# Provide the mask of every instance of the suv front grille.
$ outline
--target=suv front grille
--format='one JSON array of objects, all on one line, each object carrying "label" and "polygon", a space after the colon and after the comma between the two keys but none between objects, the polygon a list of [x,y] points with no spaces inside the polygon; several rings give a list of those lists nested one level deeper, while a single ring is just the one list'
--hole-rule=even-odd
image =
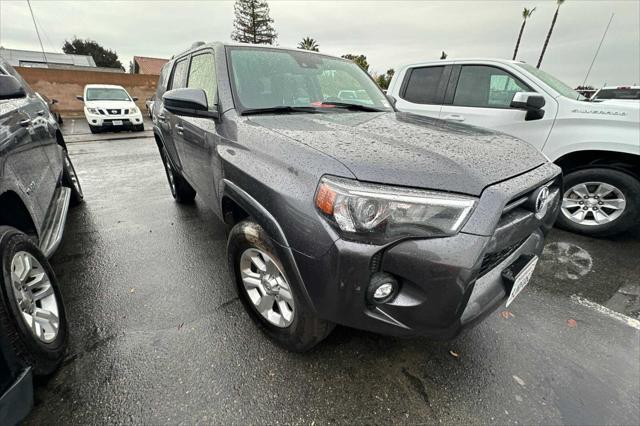
[{"label": "suv front grille", "polygon": [[483,259],[478,276],[480,277],[484,275],[488,272],[493,269],[506,259],[512,254],[523,244],[526,238],[502,249],[498,251],[486,254]]}]

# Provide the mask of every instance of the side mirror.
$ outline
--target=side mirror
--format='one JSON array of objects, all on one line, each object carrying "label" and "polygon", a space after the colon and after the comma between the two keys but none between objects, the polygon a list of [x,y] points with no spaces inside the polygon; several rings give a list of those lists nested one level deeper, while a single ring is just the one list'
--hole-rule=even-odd
[{"label": "side mirror", "polygon": [[206,93],[203,89],[189,88],[181,88],[165,92],[162,96],[165,108],[169,111],[177,115],[181,115],[199,117],[218,118],[218,111],[209,111]]},{"label": "side mirror", "polygon": [[0,75],[0,100],[22,98],[26,96],[26,93],[20,82],[14,77],[9,75]]},{"label": "side mirror", "polygon": [[56,99],[51,99],[51,104],[55,104],[60,102]]},{"label": "side mirror", "polygon": [[545,106],[546,102],[543,96],[533,92],[516,92],[510,104],[511,108],[521,109],[527,111],[525,117],[525,121],[535,120],[543,118],[545,111],[541,109]]},{"label": "side mirror", "polygon": [[81,101],[85,101],[84,100],[83,96],[76,96],[76,99]]},{"label": "side mirror", "polygon": [[135,101],[133,102],[138,101],[138,97],[132,97],[132,100]]}]

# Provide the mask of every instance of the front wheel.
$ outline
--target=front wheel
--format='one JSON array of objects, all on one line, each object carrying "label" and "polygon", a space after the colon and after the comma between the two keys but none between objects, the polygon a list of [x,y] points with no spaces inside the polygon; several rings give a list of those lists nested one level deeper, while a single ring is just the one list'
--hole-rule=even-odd
[{"label": "front wheel", "polygon": [[315,316],[296,283],[288,279],[284,268],[270,239],[259,225],[248,219],[235,225],[229,234],[227,248],[229,269],[235,279],[238,293],[246,311],[263,332],[277,344],[291,351],[300,352],[307,351],[327,337],[335,325],[320,319]]},{"label": "front wheel", "polygon": [[53,373],[64,357],[67,339],[67,326],[65,310],[56,278],[47,260],[39,249],[33,243],[28,236],[11,227],[2,226],[0,230],[0,308],[0,322],[8,337],[8,344],[19,359],[32,368],[35,375],[48,375]]},{"label": "front wheel", "polygon": [[575,232],[592,236],[609,236],[621,233],[639,224],[640,218],[640,183],[637,179],[626,173],[611,169],[601,168],[592,168],[570,172],[564,176],[564,191],[560,214],[557,222],[560,227]]}]

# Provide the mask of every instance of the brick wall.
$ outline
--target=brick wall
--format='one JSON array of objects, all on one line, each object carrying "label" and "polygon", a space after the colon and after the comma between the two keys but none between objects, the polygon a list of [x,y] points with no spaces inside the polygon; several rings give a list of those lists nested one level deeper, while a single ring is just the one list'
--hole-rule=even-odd
[{"label": "brick wall", "polygon": [[79,101],[74,97],[83,95],[85,84],[113,84],[123,86],[132,97],[138,97],[137,105],[144,111],[144,101],[155,93],[158,80],[158,76],[148,75],[86,71],[21,67],[16,67],[17,71],[28,83],[34,91],[41,93],[50,98],[59,100],[58,109],[62,115],[75,115],[81,113],[83,109],[83,102]]}]

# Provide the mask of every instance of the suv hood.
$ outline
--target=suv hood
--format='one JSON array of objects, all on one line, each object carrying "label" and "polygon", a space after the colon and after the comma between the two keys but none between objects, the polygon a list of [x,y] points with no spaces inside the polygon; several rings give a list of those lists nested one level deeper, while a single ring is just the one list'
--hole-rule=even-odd
[{"label": "suv hood", "polygon": [[135,106],[135,103],[132,101],[117,101],[99,100],[94,101],[85,101],[85,107],[91,108],[122,109],[131,108]]},{"label": "suv hood", "polygon": [[547,161],[532,145],[507,135],[484,129],[406,113],[366,113],[344,112],[331,113],[250,116],[249,121],[279,133],[333,157],[347,167],[359,180],[380,183],[454,192],[478,196],[486,186],[532,170]]}]

